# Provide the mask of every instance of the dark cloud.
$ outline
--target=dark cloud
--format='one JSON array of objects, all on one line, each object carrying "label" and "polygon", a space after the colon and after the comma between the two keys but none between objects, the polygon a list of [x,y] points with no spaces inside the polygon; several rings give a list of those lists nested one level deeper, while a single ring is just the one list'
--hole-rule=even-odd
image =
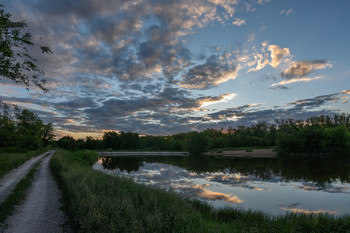
[{"label": "dark cloud", "polygon": [[[243,125],[247,126],[260,121],[265,121],[269,123],[274,124],[277,119],[306,119],[313,116],[320,115],[332,115],[339,112],[337,110],[324,108],[325,105],[333,104],[343,98],[341,92],[308,99],[297,100],[286,105],[286,107],[276,107],[273,109],[260,109],[258,105],[246,105],[230,108],[209,114],[208,114],[202,119],[206,119],[209,122],[213,120],[215,121],[220,120],[219,124],[215,123],[203,124],[199,129],[205,129],[205,127],[215,127],[213,128]],[[235,120],[226,120],[230,118],[235,118]]]},{"label": "dark cloud", "polygon": [[[3,100],[31,106],[46,122],[54,122],[56,127],[61,130],[95,132],[103,130],[130,130],[145,134],[169,134],[211,127],[224,127],[242,124],[247,125],[260,120],[273,121],[278,118],[303,117],[309,114],[323,113],[327,110],[314,110],[340,98],[337,94],[291,103],[286,108],[263,109],[258,105],[246,105],[215,112],[205,115],[202,103],[222,101],[228,95],[207,96],[191,93],[189,89],[208,89],[235,78],[240,67],[238,56],[246,54],[238,54],[220,47],[209,47],[199,54],[192,53],[185,45],[186,36],[215,21],[232,23],[233,16],[237,1],[175,0],[164,1],[160,0],[139,1],[117,0],[113,1],[101,0],[50,1],[46,0],[30,0],[26,1],[14,0],[8,3],[15,19],[26,21],[29,26],[28,30],[36,37],[42,37],[41,44],[50,46],[54,52],[53,56],[43,57],[38,49],[33,51],[34,57],[38,58],[38,65],[44,68],[50,91],[47,95],[28,93],[33,98],[0,97]],[[326,60],[297,62],[280,74],[284,78],[289,79],[306,75],[315,70],[331,66]],[[276,64],[287,55],[276,52]],[[268,79],[276,79],[272,75]],[[280,85],[276,88],[286,88]]]},{"label": "dark cloud", "polygon": [[297,100],[288,104],[284,107],[276,107],[272,109],[263,109],[263,104],[252,104],[239,106],[203,115],[194,116],[193,111],[199,111],[203,102],[213,102],[222,100],[225,95],[217,96],[211,96],[193,97],[188,90],[174,87],[166,87],[157,94],[146,98],[142,96],[129,99],[129,96],[113,97],[99,103],[94,98],[77,98],[55,103],[39,100],[33,102],[28,98],[6,97],[0,97],[4,101],[25,103],[45,106],[49,111],[39,110],[33,110],[46,122],[54,122],[56,127],[60,129],[68,130],[72,132],[99,132],[103,130],[115,130],[134,131],[144,134],[162,135],[171,134],[196,130],[203,130],[209,128],[236,127],[240,125],[248,126],[259,121],[265,121],[274,125],[276,119],[305,119],[312,116],[319,115],[331,115],[338,112],[337,110],[328,109],[323,107],[341,99],[344,92],[314,97],[309,99]]},{"label": "dark cloud", "polygon": [[87,26],[90,27],[91,33],[94,34],[96,39],[100,39],[110,45],[114,45],[118,41],[140,30],[142,26],[140,20],[136,18],[129,14],[118,14],[117,16],[113,15],[103,16],[97,16],[90,20]]},{"label": "dark cloud", "polygon": [[320,107],[326,104],[334,103],[341,99],[343,97],[339,95],[342,93],[336,93],[334,94],[333,94],[318,96],[314,98],[299,100],[297,100],[293,102],[287,104],[287,106],[294,106],[295,111],[296,110],[305,109],[311,109]]},{"label": "dark cloud", "polygon": [[286,86],[282,85],[276,85],[278,86],[273,86],[268,89],[276,89],[285,90],[290,89]]},{"label": "dark cloud", "polygon": [[182,77],[182,86],[186,88],[195,89],[208,89],[219,84],[236,78],[238,69],[236,65],[229,65],[228,63],[218,60],[217,56],[213,55],[207,59],[205,64],[201,65],[197,65],[189,69],[187,73]]}]

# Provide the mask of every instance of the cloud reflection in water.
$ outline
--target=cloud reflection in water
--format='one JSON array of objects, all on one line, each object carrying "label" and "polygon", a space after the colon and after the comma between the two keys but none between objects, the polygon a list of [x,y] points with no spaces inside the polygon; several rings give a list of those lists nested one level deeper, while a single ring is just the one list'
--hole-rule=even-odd
[{"label": "cloud reflection in water", "polygon": [[[237,169],[197,170],[189,169],[185,166],[181,167],[164,163],[152,161],[152,162],[143,161],[136,164],[134,161],[122,160],[120,164],[130,166],[134,164],[137,169],[133,170],[128,170],[121,167],[102,165],[103,161],[99,160],[94,166],[94,170],[99,170],[111,175],[123,176],[132,178],[135,182],[152,186],[167,190],[171,190],[187,198],[197,198],[205,201],[216,207],[240,207],[248,209],[258,209],[273,214],[279,214],[286,212],[313,214],[322,213],[340,215],[347,212],[348,208],[343,205],[349,201],[349,192],[350,188],[347,183],[340,182],[324,183],[313,182],[301,179],[299,180],[287,179],[278,172],[267,179],[256,174],[261,173],[250,173],[245,170],[241,171]],[[261,170],[255,168],[257,172]]]}]

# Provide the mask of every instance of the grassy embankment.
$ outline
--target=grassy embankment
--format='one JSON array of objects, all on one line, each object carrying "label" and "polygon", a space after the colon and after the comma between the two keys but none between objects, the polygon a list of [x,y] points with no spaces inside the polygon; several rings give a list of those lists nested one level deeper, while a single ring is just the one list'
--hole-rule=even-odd
[{"label": "grassy embankment", "polygon": [[21,165],[26,161],[34,156],[41,154],[47,151],[47,148],[43,148],[39,150],[31,151],[24,153],[6,153],[0,152],[0,178],[1,178],[11,170]]},{"label": "grassy embankment", "polygon": [[324,215],[306,215],[288,214],[278,217],[272,217],[261,212],[245,211],[230,208],[222,209],[215,209],[204,203],[181,198],[177,194],[156,189],[135,183],[130,179],[119,177],[112,177],[94,170],[90,167],[98,157],[92,152],[81,151],[71,152],[61,150],[56,152],[51,161],[51,169],[55,174],[63,191],[66,201],[66,208],[74,223],[77,232],[349,232],[350,226],[350,217],[336,218]]},{"label": "grassy embankment", "polygon": [[16,205],[18,205],[25,197],[27,189],[29,188],[34,178],[34,175],[40,162],[38,162],[22,180],[18,183],[13,191],[7,198],[4,202],[0,203],[0,232],[2,227],[4,227],[2,224],[6,219],[13,211]]}]

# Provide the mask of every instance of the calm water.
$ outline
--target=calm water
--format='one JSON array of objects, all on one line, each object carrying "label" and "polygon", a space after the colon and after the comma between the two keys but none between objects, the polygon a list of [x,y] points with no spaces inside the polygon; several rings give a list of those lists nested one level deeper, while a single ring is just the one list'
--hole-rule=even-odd
[{"label": "calm water", "polygon": [[182,157],[138,157],[101,157],[93,168],[111,175],[119,175],[133,178],[135,182],[172,190],[184,196],[192,198],[198,198],[207,202],[216,207],[223,207],[228,206],[246,209],[258,209],[274,215],[289,212],[318,213],[327,213],[337,216],[350,213],[350,160],[338,162],[331,160],[316,161],[312,160],[299,161],[291,160],[259,159],[198,158]]}]

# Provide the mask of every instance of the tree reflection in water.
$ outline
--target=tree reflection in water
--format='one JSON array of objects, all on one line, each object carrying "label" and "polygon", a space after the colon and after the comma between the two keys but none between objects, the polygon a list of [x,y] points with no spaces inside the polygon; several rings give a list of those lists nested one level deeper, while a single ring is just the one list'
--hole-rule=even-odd
[{"label": "tree reflection in water", "polygon": [[177,166],[198,174],[210,172],[239,173],[243,175],[249,175],[266,181],[271,180],[277,177],[283,181],[300,181],[311,182],[321,189],[326,185],[338,181],[345,183],[350,183],[350,159],[325,159],[319,160],[311,159],[307,160],[303,159],[247,159],[225,158],[203,157],[186,157],[166,156],[162,157],[158,156],[133,156],[131,157],[102,157],[102,164],[104,169],[118,169],[129,172],[136,171],[146,163],[160,163]]}]

